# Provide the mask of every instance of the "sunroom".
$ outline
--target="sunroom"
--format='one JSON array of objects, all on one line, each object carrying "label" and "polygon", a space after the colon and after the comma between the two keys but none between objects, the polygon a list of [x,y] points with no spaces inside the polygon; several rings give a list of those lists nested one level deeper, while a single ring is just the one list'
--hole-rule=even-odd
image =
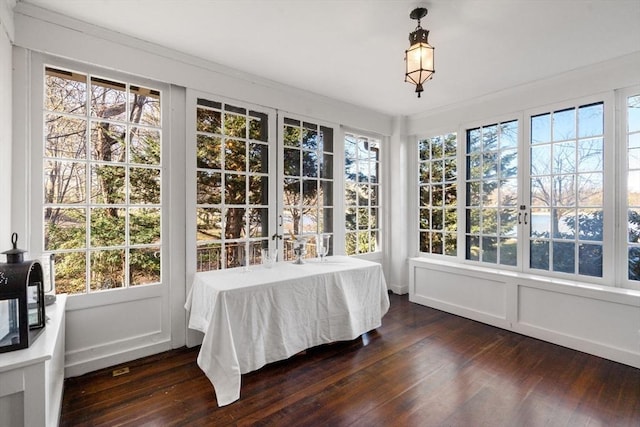
[{"label": "sunroom", "polygon": [[203,338],[188,327],[184,305],[196,273],[257,266],[271,253],[281,261],[294,261],[296,238],[305,237],[307,257],[346,256],[380,263],[390,292],[409,295],[410,301],[563,346],[640,368],[640,71],[640,7],[637,1],[539,2],[527,1],[427,2],[428,13],[418,25],[430,30],[429,43],[435,47],[434,73],[417,98],[414,84],[405,83],[407,36],[416,26],[409,14],[419,3],[406,1],[288,2],[150,2],[1,1],[0,176],[7,183],[0,191],[5,206],[0,215],[0,248],[10,249],[11,233],[17,233],[28,257],[55,266],[55,293],[66,294],[64,375],[71,377],[198,342]]}]

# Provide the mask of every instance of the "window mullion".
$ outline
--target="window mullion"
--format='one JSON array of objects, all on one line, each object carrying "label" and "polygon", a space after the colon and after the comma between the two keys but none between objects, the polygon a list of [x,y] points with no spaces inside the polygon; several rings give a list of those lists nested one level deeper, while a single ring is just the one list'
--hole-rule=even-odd
[{"label": "window mullion", "polygon": [[615,146],[617,150],[616,173],[611,175],[611,179],[616,179],[616,188],[620,188],[614,195],[616,210],[615,234],[617,238],[614,258],[615,282],[621,286],[640,290],[640,225],[632,221],[633,213],[640,215],[640,190],[639,185],[640,179],[640,86],[634,86],[620,91],[616,111],[616,142]]},{"label": "window mullion", "polygon": [[621,233],[616,233],[617,212],[625,205],[621,200],[616,188],[620,188],[620,171],[616,172],[616,154],[624,142],[616,144],[615,107],[615,97],[613,93],[607,93],[601,97],[604,104],[604,126],[603,143],[604,147],[603,184],[603,267],[602,282],[618,286],[622,283],[616,276],[616,243]]},{"label": "window mullion", "polygon": [[519,161],[519,175],[518,184],[519,192],[518,204],[520,213],[527,214],[527,222],[523,221],[518,228],[518,239],[519,245],[518,250],[519,254],[518,259],[519,271],[528,271],[530,264],[530,245],[529,240],[531,229],[532,216],[530,183],[531,181],[531,151],[529,147],[530,133],[531,128],[529,120],[526,120],[521,117],[520,122],[522,131],[519,136],[519,152],[521,153]]}]

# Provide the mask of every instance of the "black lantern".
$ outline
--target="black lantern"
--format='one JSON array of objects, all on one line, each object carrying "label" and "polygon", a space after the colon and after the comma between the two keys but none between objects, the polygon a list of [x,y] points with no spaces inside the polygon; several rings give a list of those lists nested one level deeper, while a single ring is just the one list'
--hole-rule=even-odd
[{"label": "black lantern", "polygon": [[416,8],[410,13],[410,18],[419,21],[416,29],[409,34],[410,47],[405,53],[406,70],[405,77],[405,82],[410,82],[416,85],[415,91],[420,98],[423,89],[423,83],[431,78],[435,72],[434,67],[434,47],[428,44],[428,37],[429,31],[421,28],[420,19],[427,15],[427,8]]},{"label": "black lantern", "polygon": [[45,304],[43,280],[43,269],[38,261],[23,261],[23,255],[25,251],[17,248],[18,235],[13,232],[12,239],[13,249],[3,252],[7,258],[7,263],[0,263],[0,353],[16,350],[29,347],[45,327]]}]

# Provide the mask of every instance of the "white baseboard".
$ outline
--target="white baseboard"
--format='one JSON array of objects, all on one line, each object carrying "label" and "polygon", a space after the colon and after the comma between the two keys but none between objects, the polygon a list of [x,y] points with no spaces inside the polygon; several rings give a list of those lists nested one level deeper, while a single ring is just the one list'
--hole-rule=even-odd
[{"label": "white baseboard", "polygon": [[150,343],[136,347],[131,347],[117,353],[98,355],[100,356],[88,357],[87,351],[81,354],[75,353],[74,361],[65,365],[65,378],[79,376],[84,374],[90,372],[113,366],[166,351],[170,350],[172,347],[170,339],[165,341]]},{"label": "white baseboard", "polygon": [[394,293],[398,295],[403,295],[409,293],[409,285],[390,284],[389,286],[388,284],[388,289],[392,291]]}]

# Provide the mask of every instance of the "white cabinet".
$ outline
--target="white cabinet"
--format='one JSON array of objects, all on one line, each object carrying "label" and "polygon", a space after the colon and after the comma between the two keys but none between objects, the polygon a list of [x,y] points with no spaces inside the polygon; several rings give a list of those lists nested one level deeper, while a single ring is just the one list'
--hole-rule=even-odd
[{"label": "white cabinet", "polygon": [[0,426],[20,426],[33,427],[58,425],[62,401],[64,375],[65,329],[65,313],[66,295],[57,295],[57,302],[46,307],[47,323],[45,329],[29,348],[0,354]]}]

